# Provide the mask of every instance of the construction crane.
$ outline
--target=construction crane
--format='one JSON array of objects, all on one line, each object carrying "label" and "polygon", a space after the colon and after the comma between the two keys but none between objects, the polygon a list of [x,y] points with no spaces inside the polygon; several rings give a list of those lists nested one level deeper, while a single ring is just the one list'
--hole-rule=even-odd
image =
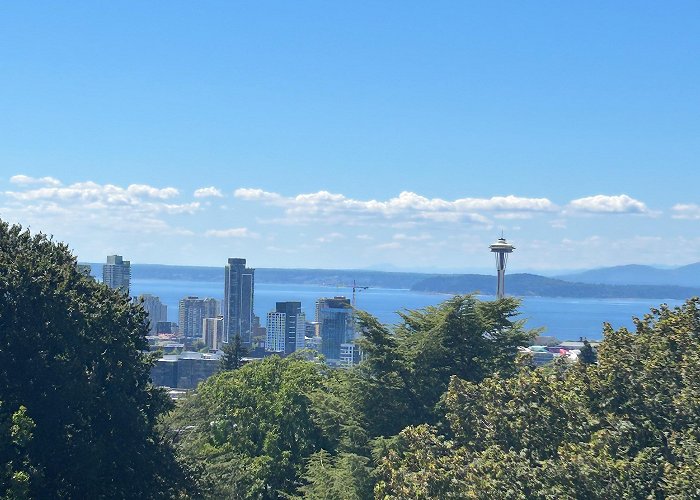
[{"label": "construction crane", "polygon": [[355,280],[353,280],[352,291],[352,306],[354,310],[356,303],[356,293],[358,290],[360,291],[369,289],[369,286],[361,286],[357,285]]}]

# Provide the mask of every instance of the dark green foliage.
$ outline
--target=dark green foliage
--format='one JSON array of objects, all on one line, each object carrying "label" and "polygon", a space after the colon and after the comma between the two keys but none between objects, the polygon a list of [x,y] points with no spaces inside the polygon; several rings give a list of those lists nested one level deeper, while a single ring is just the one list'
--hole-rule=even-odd
[{"label": "dark green foliage", "polygon": [[517,300],[481,302],[471,296],[460,296],[433,308],[403,313],[403,322],[391,330],[366,313],[357,312],[365,360],[356,369],[335,371],[296,357],[267,359],[211,378],[179,409],[171,425],[177,430],[183,457],[199,473],[203,494],[213,498],[270,498],[302,496],[315,499],[359,499],[373,496],[384,499],[454,498],[519,499],[700,498],[700,315],[697,298],[674,310],[664,306],[637,322],[636,331],[605,329],[605,339],[597,351],[582,355],[582,363],[575,365],[559,362],[536,369],[518,361],[516,347],[526,344],[532,335],[515,319]]},{"label": "dark green foliage", "polygon": [[[150,361],[142,352],[147,350],[145,312],[120,293],[113,291],[78,272],[75,259],[64,244],[57,244],[42,235],[33,236],[17,227],[0,222],[0,433],[8,436],[1,423],[20,419],[11,426],[10,435],[20,440],[12,446],[0,445],[0,466],[12,462],[12,471],[27,475],[21,481],[32,498],[123,498],[171,496],[181,487],[182,477],[171,452],[154,429],[158,417],[172,405],[167,396],[149,385]],[[18,486],[12,478],[0,474],[0,495]]]},{"label": "dark green foliage", "polygon": [[199,488],[207,498],[278,498],[295,492],[300,485],[306,462],[314,453],[331,445],[313,416],[309,394],[320,388],[324,378],[322,366],[298,359],[273,356],[244,366],[238,370],[224,371],[200,384],[196,394],[187,399],[174,413],[170,424],[179,434],[179,450],[184,460],[200,473]]},{"label": "dark green foliage", "polygon": [[359,321],[362,338],[360,342],[367,358],[357,371],[356,387],[360,397],[359,404],[368,417],[369,431],[372,436],[388,436],[396,434],[407,425],[436,422],[442,412],[436,407],[447,387],[451,376],[455,375],[465,380],[478,381],[497,372],[506,378],[516,371],[517,346],[524,346],[538,332],[524,330],[522,321],[514,320],[519,302],[511,298],[490,302],[479,301],[472,295],[454,297],[437,306],[401,313],[402,321],[392,332],[365,313],[359,313]]},{"label": "dark green foliage", "polygon": [[357,312],[365,360],[354,370],[331,370],[297,355],[282,359],[274,357],[253,363],[235,371],[225,371],[201,385],[196,393],[178,409],[170,425],[179,433],[181,454],[192,468],[200,472],[200,485],[206,496],[213,498],[275,498],[282,495],[304,495],[311,498],[366,498],[372,495],[374,456],[382,456],[392,439],[376,439],[382,436],[393,436],[406,426],[423,422],[437,422],[443,411],[440,400],[454,374],[475,382],[497,373],[506,378],[516,373],[515,360],[518,346],[525,345],[536,332],[525,332],[520,321],[513,321],[518,302],[512,299],[483,303],[471,296],[452,298],[440,306],[404,313],[402,324],[391,330],[366,313]]},{"label": "dark green foliage", "polygon": [[578,358],[579,362],[585,365],[595,364],[597,360],[597,356],[595,351],[591,345],[586,339],[583,343],[584,344],[580,351]]},{"label": "dark green foliage", "polygon": [[381,457],[378,472],[380,479],[374,491],[381,498],[577,498],[596,499],[619,498],[700,498],[700,313],[697,299],[692,299],[675,311],[663,306],[637,323],[636,332],[606,328],[605,339],[598,350],[598,364],[575,366],[568,369],[522,369],[516,376],[504,379],[497,375],[476,383],[453,378],[444,400],[449,428],[449,438],[432,427],[407,427]]},{"label": "dark green foliage", "polygon": [[31,463],[27,450],[33,438],[33,432],[36,426],[33,421],[27,414],[27,407],[21,406],[13,413],[7,413],[0,400],[0,492],[2,498],[13,499],[21,499],[30,498],[31,484],[32,478],[38,478],[41,472]]},{"label": "dark green foliage", "polygon": [[240,335],[236,334],[233,342],[225,343],[223,349],[223,355],[220,361],[220,370],[232,370],[239,369],[242,365],[242,358],[248,354],[247,349],[242,344]]},{"label": "dark green foliage", "polygon": [[340,453],[334,456],[323,449],[313,455],[309,460],[304,480],[308,483],[301,487],[300,491],[304,498],[315,500],[363,500],[372,497],[373,482],[370,476],[371,469],[368,465],[370,460],[364,456],[348,453]]}]

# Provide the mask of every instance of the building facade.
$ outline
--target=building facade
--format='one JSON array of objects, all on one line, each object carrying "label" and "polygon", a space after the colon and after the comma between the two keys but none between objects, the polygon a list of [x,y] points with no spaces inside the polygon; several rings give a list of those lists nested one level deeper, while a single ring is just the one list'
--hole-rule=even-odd
[{"label": "building facade", "polygon": [[284,313],[274,312],[267,313],[266,333],[265,351],[283,354],[286,349],[286,316]]},{"label": "building facade", "polygon": [[143,294],[138,297],[138,301],[140,302],[147,313],[147,320],[149,324],[149,335],[153,335],[157,333],[157,326],[158,322],[163,322],[167,321],[167,306],[160,301],[159,297],[149,294]]},{"label": "building facade", "polygon": [[209,298],[201,299],[195,295],[181,299],[179,302],[179,330],[181,335],[187,338],[203,338],[203,320],[206,318],[216,318],[219,314],[218,300]]},{"label": "building facade", "polygon": [[305,335],[306,319],[300,302],[276,302],[276,311],[268,313],[267,318],[266,347],[266,351],[289,354],[305,347]]},{"label": "building facade", "polygon": [[329,362],[339,362],[341,357],[341,345],[354,342],[354,330],[352,308],[350,300],[344,297],[336,297],[332,298],[322,298],[317,300],[316,307],[316,312],[317,316],[316,320],[319,324],[319,329],[321,340],[321,352]]},{"label": "building facade", "polygon": [[241,258],[229,258],[225,270],[225,283],[223,308],[224,326],[224,342],[232,341],[235,335],[239,335],[244,346],[250,348],[252,344],[252,337],[254,321],[254,269],[246,267],[246,260]]},{"label": "building facade", "polygon": [[223,346],[223,316],[219,316],[215,317],[208,317],[203,319],[203,327],[202,325],[203,335],[202,339],[210,350],[221,350]]},{"label": "building facade", "polygon": [[117,289],[128,295],[129,294],[131,273],[130,265],[130,261],[125,261],[121,255],[112,255],[107,257],[107,262],[103,266],[103,283],[113,289]]}]

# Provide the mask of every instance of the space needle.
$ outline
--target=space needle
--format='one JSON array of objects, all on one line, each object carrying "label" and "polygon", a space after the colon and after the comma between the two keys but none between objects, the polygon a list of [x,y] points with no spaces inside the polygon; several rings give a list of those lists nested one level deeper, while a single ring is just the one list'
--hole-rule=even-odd
[{"label": "space needle", "polygon": [[515,248],[512,244],[508,243],[502,235],[496,242],[490,245],[490,250],[495,254],[497,271],[497,298],[500,299],[504,297],[505,291],[505,271],[508,258],[508,254],[512,253]]}]

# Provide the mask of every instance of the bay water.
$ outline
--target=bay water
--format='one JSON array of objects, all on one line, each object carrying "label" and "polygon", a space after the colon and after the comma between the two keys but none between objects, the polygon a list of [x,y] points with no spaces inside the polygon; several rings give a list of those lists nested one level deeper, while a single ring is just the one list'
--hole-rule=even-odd
[{"label": "bay water", "polygon": [[[680,305],[683,301],[658,299],[612,299],[524,297],[520,308],[521,318],[526,319],[528,328],[545,327],[543,334],[555,336],[561,340],[578,340],[581,336],[592,340],[601,339],[603,322],[610,322],[614,328],[624,327],[633,328],[633,316],[641,317],[652,307],[658,307],[662,302],[673,306]],[[438,304],[448,299],[451,295],[419,292],[401,289],[370,288],[356,292],[356,307],[372,314],[385,324],[395,324],[400,320],[396,312],[408,309],[418,309]],[[313,285],[255,283],[254,309],[264,326],[267,312],[274,310],[276,301],[300,301],[308,321],[314,319],[316,299],[324,297],[345,296],[351,299],[352,289]],[[210,297],[223,300],[223,282],[141,279],[132,279],[131,295],[148,293],[158,296],[168,308],[168,321],[177,322],[179,299],[189,296]],[[479,296],[483,300],[494,300],[494,296]]]}]

